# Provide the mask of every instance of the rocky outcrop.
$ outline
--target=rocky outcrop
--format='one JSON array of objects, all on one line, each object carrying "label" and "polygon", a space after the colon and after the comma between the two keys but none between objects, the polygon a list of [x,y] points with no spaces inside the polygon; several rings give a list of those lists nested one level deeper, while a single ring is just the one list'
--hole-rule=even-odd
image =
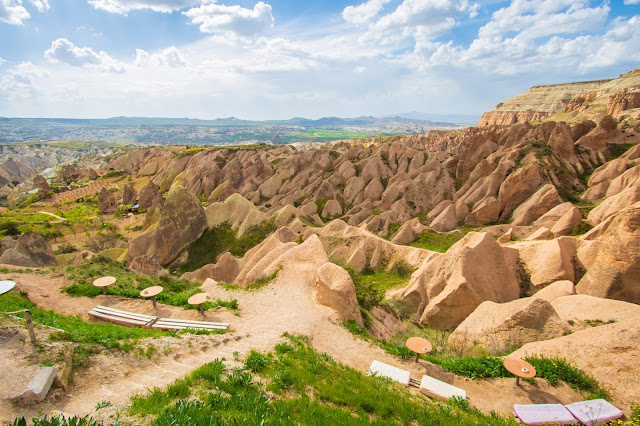
[{"label": "rocky outcrop", "polygon": [[[57,264],[57,260],[53,249],[40,234],[27,232],[19,237],[14,247],[5,249],[0,257],[0,264],[6,264],[27,267],[32,267],[51,266]],[[12,245],[7,244],[7,248]],[[3,247],[5,243],[3,239]]]},{"label": "rocky outcrop", "polygon": [[157,276],[161,274],[163,270],[162,266],[151,256],[146,255],[142,255],[137,257],[131,261],[129,268],[133,271],[139,274],[144,275],[153,276]]},{"label": "rocky outcrop", "polygon": [[336,311],[341,321],[352,320],[357,322],[358,324],[363,325],[362,319],[357,301],[353,282],[348,272],[339,266],[332,263],[326,263],[317,269],[317,279],[315,287],[314,298],[317,303],[330,307]]},{"label": "rocky outcrop", "polygon": [[132,205],[136,203],[137,199],[137,193],[134,188],[133,184],[129,183],[128,183],[124,186],[122,203],[125,205]]},{"label": "rocky outcrop", "polygon": [[240,272],[240,262],[228,252],[225,252],[218,260],[215,264],[208,264],[197,270],[192,272],[188,272],[182,275],[181,279],[193,280],[203,282],[208,279],[212,279],[218,282],[233,283]]},{"label": "rocky outcrop", "polygon": [[97,204],[100,211],[104,213],[113,213],[116,209],[117,204],[115,198],[114,194],[110,192],[105,188],[103,187],[98,196],[98,200]]},{"label": "rocky outcrop", "polygon": [[517,299],[520,295],[520,282],[517,269],[517,250],[500,246],[489,234],[472,232],[456,243],[444,254],[427,261],[414,273],[408,286],[394,293],[393,297],[397,298],[415,309],[420,323],[436,328],[445,329],[453,329],[459,324],[484,301],[505,302]]},{"label": "rocky outcrop", "polygon": [[584,322],[600,323],[601,324],[624,321],[635,319],[640,319],[640,305],[617,300],[605,299],[587,295],[567,295],[561,297],[555,298],[551,303],[558,314],[563,321]]},{"label": "rocky outcrop", "polygon": [[562,237],[554,240],[535,242],[521,242],[513,245],[512,247],[518,250],[519,256],[529,273],[534,292],[555,281],[566,280],[573,282],[575,278],[574,265],[574,258],[576,255],[576,250],[577,240],[570,237]]},{"label": "rocky outcrop", "polygon": [[175,259],[182,250],[200,237],[207,226],[207,218],[198,198],[181,186],[175,186],[170,190],[166,201],[157,224],[129,243],[129,259],[133,260],[140,256],[146,255],[151,257],[160,264],[164,265]]},{"label": "rocky outcrop", "polygon": [[428,229],[427,227],[420,222],[418,218],[414,218],[404,223],[393,236],[391,240],[394,244],[398,244],[400,245],[407,244],[415,240],[420,235]]},{"label": "rocky outcrop", "polygon": [[601,235],[594,262],[589,266],[587,272],[577,285],[577,293],[599,297],[617,299],[640,304],[640,237],[640,203],[636,203],[615,215],[606,229]]},{"label": "rocky outcrop", "polygon": [[556,299],[564,296],[575,295],[575,286],[573,282],[568,280],[561,280],[550,284],[542,289],[536,292],[532,297],[540,298],[547,301],[551,303]]},{"label": "rocky outcrop", "polygon": [[47,180],[42,176],[38,175],[34,177],[34,184],[38,189],[38,195],[40,198],[44,198],[48,195],[47,193],[51,190]]},{"label": "rocky outcrop", "polygon": [[474,344],[481,344],[495,350],[503,350],[511,346],[562,336],[567,329],[566,324],[562,321],[549,302],[541,298],[529,297],[505,303],[496,303],[489,301],[485,301],[458,326],[449,338],[449,343],[456,344],[463,342]]},{"label": "rocky outcrop", "polygon": [[533,225],[537,227],[544,227],[549,228],[553,235],[558,236],[562,236],[570,234],[577,224],[578,225],[582,220],[582,215],[579,209],[570,202],[565,202],[554,207],[534,222]]},{"label": "rocky outcrop", "polygon": [[147,209],[152,206],[158,207],[162,207],[162,196],[159,191],[159,187],[154,183],[151,180],[146,186],[142,188],[138,196],[138,203],[140,209]]}]

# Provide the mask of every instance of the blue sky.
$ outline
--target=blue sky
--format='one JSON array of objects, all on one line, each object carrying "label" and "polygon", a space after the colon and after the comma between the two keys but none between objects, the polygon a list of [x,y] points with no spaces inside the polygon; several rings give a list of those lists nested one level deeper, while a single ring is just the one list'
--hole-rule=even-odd
[{"label": "blue sky", "polygon": [[365,0],[303,1],[299,0],[0,0],[0,117],[73,117],[150,116],[212,118],[233,116],[249,119],[282,119],[297,116],[309,117],[377,115],[413,111],[460,114],[478,114],[534,85],[615,77],[640,66],[640,0],[599,1],[579,0]]}]

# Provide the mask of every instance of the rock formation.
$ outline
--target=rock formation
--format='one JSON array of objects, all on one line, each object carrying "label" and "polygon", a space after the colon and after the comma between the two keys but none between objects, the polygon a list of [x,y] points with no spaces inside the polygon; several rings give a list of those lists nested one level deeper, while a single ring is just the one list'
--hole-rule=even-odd
[{"label": "rock formation", "polygon": [[[27,267],[32,267],[51,266],[57,264],[57,260],[53,249],[39,233],[25,233],[19,237],[14,246],[10,243],[3,241],[3,251],[0,257],[0,264],[6,264]],[[4,249],[5,245],[9,248]]]},{"label": "rock formation", "polygon": [[104,213],[113,213],[116,208],[116,202],[114,194],[110,192],[105,188],[103,187],[98,196],[98,209]]}]

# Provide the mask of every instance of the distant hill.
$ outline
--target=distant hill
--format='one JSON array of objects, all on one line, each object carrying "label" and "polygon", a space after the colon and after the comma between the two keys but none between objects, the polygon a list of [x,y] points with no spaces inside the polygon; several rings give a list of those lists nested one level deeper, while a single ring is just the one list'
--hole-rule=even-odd
[{"label": "distant hill", "polygon": [[523,93],[506,100],[495,107],[493,111],[484,113],[478,126],[496,125],[506,125],[529,121],[564,121],[568,123],[574,123],[586,120],[598,121],[606,115],[610,115],[619,120],[625,117],[640,121],[640,67],[613,79],[535,86]]},{"label": "distant hill", "polygon": [[475,125],[480,118],[480,115],[462,114],[445,114],[427,113],[412,111],[413,112],[400,113],[382,116],[384,117],[398,117],[415,120],[434,121],[432,122],[448,123],[462,125]]}]

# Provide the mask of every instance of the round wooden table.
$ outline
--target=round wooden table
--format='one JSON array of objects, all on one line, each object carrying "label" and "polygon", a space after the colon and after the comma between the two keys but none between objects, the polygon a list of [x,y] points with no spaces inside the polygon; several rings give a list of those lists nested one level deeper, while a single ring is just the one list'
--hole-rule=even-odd
[{"label": "round wooden table", "polygon": [[202,314],[204,314],[203,307],[203,303],[207,302],[211,297],[209,294],[205,293],[200,293],[192,296],[188,299],[188,303],[191,305],[199,305],[199,309]]},{"label": "round wooden table", "polygon": [[406,346],[412,351],[416,353],[416,357],[415,362],[418,363],[419,355],[428,353],[432,351],[432,344],[424,338],[416,337],[410,337],[406,342]]},{"label": "round wooden table", "polygon": [[144,289],[139,293],[143,297],[151,297],[152,299],[153,305],[155,309],[156,307],[156,300],[155,296],[163,291],[163,287],[159,286],[155,286]]},{"label": "round wooden table", "polygon": [[536,372],[535,368],[529,363],[523,360],[515,358],[504,358],[503,363],[506,369],[510,372],[516,376],[516,385],[519,385],[519,378],[532,378],[536,376]]},{"label": "round wooden table", "polygon": [[107,295],[107,287],[112,284],[115,283],[116,279],[115,277],[110,276],[106,276],[97,279],[93,281],[93,285],[97,287],[102,287],[103,291],[103,295]]},{"label": "round wooden table", "polygon": [[14,281],[8,280],[3,280],[1,281],[0,282],[0,295],[4,294],[8,292],[14,288],[16,284]]}]

